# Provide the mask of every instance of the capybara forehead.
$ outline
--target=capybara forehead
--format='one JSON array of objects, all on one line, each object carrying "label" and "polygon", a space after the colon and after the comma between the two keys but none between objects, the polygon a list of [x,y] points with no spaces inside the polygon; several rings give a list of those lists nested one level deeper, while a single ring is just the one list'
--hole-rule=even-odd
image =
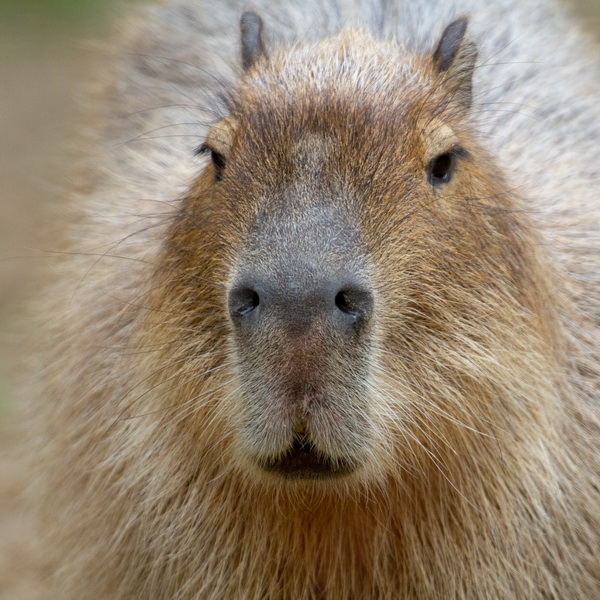
[{"label": "capybara forehead", "polygon": [[286,145],[309,133],[327,134],[342,144],[381,145],[381,136],[404,137],[417,126],[420,114],[427,110],[428,114],[442,114],[448,99],[437,83],[434,72],[426,58],[418,55],[405,55],[397,44],[375,42],[364,32],[348,31],[318,44],[296,46],[290,49],[276,51],[248,72],[230,99],[230,108],[238,120],[245,142],[267,147]]}]

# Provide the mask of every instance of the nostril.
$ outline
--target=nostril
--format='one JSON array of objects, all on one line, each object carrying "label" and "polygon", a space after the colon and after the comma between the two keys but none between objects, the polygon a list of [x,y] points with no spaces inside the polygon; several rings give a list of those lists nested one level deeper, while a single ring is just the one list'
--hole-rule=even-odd
[{"label": "nostril", "polygon": [[239,314],[243,316],[248,313],[255,309],[259,304],[259,297],[257,292],[253,290],[248,290],[244,304],[239,310]]},{"label": "nostril", "polygon": [[259,294],[254,289],[247,287],[241,287],[235,289],[230,292],[229,305],[230,314],[235,318],[239,318],[244,317],[256,309],[260,302]]},{"label": "nostril", "polygon": [[341,291],[337,293],[335,299],[335,303],[338,309],[347,314],[355,314],[356,310],[352,303],[352,300],[350,296],[347,291]]},{"label": "nostril", "polygon": [[338,292],[335,297],[335,305],[341,312],[357,319],[361,319],[368,318],[372,307],[372,296],[370,292],[364,289],[357,287],[349,287]]}]

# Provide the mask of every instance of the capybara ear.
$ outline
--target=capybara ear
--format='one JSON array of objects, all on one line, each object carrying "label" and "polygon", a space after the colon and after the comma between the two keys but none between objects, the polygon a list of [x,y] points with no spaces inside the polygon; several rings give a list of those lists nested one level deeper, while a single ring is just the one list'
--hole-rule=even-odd
[{"label": "capybara ear", "polygon": [[455,102],[466,109],[470,108],[472,101],[472,78],[478,52],[476,44],[465,35],[469,22],[467,17],[460,17],[446,27],[433,54],[433,59],[435,66],[439,73],[444,73],[445,77],[444,81],[451,91]]},{"label": "capybara ear", "polygon": [[263,24],[261,17],[252,11],[247,11],[242,14],[240,21],[242,63],[244,71],[248,70],[262,57],[267,57],[267,55],[262,36]]}]

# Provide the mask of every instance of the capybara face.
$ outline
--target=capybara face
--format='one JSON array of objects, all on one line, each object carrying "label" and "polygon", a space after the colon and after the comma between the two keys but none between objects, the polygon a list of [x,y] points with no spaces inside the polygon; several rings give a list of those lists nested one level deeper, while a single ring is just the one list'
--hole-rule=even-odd
[{"label": "capybara face", "polygon": [[[485,360],[507,340],[503,353],[512,354],[507,328],[529,326],[520,318],[504,318],[515,310],[527,321],[536,294],[522,293],[526,259],[521,251],[520,224],[497,167],[477,145],[469,129],[470,79],[475,54],[451,25],[432,58],[401,57],[398,49],[354,31],[322,43],[268,56],[258,50],[228,102],[229,115],[214,126],[200,150],[212,159],[186,206],[188,229],[186,257],[200,270],[202,263],[215,265],[213,277],[227,282],[215,297],[231,389],[218,413],[234,452],[247,465],[286,479],[327,479],[353,475],[372,477],[425,461],[438,467],[440,447],[452,453],[466,429],[484,433],[497,406],[488,399],[502,397],[497,387],[511,387],[514,378],[502,364]],[[194,246],[205,253],[208,239],[214,242],[210,260],[194,254]],[[454,35],[454,47],[440,49],[446,37]]]}]

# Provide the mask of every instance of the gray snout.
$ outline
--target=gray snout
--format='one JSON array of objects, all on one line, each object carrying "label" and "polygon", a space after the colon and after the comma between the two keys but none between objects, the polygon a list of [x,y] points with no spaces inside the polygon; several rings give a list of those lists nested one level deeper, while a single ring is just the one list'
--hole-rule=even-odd
[{"label": "gray snout", "polygon": [[233,285],[229,293],[228,302],[229,313],[234,324],[238,327],[253,329],[259,329],[269,323],[275,322],[296,330],[315,323],[326,324],[337,332],[348,334],[358,333],[369,321],[373,312],[373,294],[368,285],[349,276],[322,273],[318,275],[310,272],[297,272],[292,273],[274,273],[271,277],[261,276],[250,271],[241,273],[237,283]]}]

